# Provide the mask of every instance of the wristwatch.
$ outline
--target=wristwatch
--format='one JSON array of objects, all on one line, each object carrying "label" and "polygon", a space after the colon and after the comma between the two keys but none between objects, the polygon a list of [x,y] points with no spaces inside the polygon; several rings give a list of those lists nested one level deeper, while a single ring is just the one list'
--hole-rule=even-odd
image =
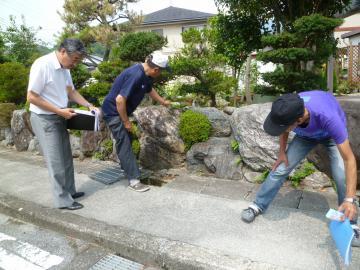
[{"label": "wristwatch", "polygon": [[358,202],[356,197],[346,197],[344,200],[344,202],[350,202],[350,203],[358,205]]}]

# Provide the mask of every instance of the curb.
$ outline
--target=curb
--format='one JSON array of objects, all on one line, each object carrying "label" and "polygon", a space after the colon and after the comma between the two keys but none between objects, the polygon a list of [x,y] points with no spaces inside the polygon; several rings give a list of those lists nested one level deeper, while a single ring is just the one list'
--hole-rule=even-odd
[{"label": "curb", "polygon": [[31,202],[19,199],[8,194],[0,193],[0,212],[7,215],[29,222],[42,227],[91,242],[97,244],[113,251],[120,256],[139,262],[147,266],[155,266],[164,269],[185,270],[220,270],[243,269],[256,270],[289,269],[270,264],[252,261],[249,259],[241,257],[232,257],[225,254],[221,254],[216,250],[210,250],[197,246],[192,245],[147,234],[119,226],[113,226],[97,220],[87,218],[57,209],[47,208]]}]

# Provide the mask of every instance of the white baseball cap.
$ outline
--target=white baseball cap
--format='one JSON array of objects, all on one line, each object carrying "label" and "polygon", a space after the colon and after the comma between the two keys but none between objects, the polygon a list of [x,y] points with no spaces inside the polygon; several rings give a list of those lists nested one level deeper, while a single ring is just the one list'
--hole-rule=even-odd
[{"label": "white baseball cap", "polygon": [[168,56],[163,54],[163,53],[156,51],[150,55],[149,60],[155,65],[162,69],[166,69],[169,70],[168,60]]}]

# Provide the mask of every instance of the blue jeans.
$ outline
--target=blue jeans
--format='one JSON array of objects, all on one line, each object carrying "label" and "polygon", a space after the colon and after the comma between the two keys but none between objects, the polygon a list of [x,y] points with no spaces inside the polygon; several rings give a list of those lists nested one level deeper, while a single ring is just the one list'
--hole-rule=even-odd
[{"label": "blue jeans", "polygon": [[120,161],[120,165],[125,172],[127,176],[129,181],[132,179],[139,179],[140,175],[140,171],[137,162],[136,158],[132,150],[131,144],[131,140],[130,136],[128,132],[125,128],[119,116],[113,117],[103,117],[110,130],[113,136],[116,141],[116,149],[117,155]]},{"label": "blue jeans", "polygon": [[346,192],[346,188],[345,184],[346,180],[344,168],[344,163],[336,144],[332,139],[316,140],[307,139],[296,136],[289,145],[287,150],[288,168],[283,162],[278,166],[275,171],[271,171],[265,181],[262,185],[256,196],[255,203],[262,211],[266,210],[291,172],[306,156],[317,144],[321,144],[325,146],[328,152],[330,160],[332,176],[336,185],[339,205],[343,202]]}]

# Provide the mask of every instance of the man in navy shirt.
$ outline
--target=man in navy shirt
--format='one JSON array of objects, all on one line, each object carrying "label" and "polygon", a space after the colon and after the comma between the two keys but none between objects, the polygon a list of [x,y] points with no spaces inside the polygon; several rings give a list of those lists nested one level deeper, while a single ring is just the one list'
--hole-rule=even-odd
[{"label": "man in navy shirt", "polygon": [[144,63],[134,65],[124,70],[115,80],[109,93],[105,98],[102,108],[104,119],[112,133],[116,141],[116,151],[122,167],[127,175],[129,182],[129,188],[135,191],[142,192],[149,190],[149,186],[143,184],[139,181],[140,173],[139,168],[137,164],[136,159],[131,147],[131,140],[129,135],[132,125],[128,117],[133,113],[144,97],[147,92],[153,100],[154,100],[167,107],[171,103],[159,95],[153,87],[153,79],[159,76],[162,70],[168,68],[168,57],[158,52],[155,52],[148,57]]}]

